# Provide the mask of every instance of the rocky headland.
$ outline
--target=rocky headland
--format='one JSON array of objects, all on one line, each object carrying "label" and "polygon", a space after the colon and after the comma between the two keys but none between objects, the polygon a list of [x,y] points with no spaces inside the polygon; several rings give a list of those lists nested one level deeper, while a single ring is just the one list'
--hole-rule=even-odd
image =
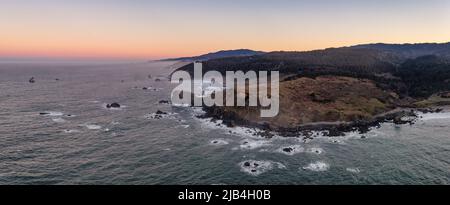
[{"label": "rocky headland", "polygon": [[[409,44],[403,45],[373,44],[305,52],[275,52],[253,56],[237,57],[210,60],[203,62],[204,71],[215,70],[223,73],[229,70],[278,70],[280,74],[280,101],[279,114],[272,118],[260,118],[260,107],[203,107],[205,114],[199,117],[221,120],[228,126],[239,126],[254,127],[263,130],[262,136],[271,137],[271,132],[277,132],[285,136],[297,136],[300,132],[306,136],[313,131],[325,131],[328,136],[339,136],[350,131],[366,132],[371,128],[385,122],[392,122],[396,124],[414,123],[419,112],[439,112],[443,110],[438,107],[450,105],[450,43],[445,44]],[[193,65],[189,64],[178,69],[192,72]]]}]

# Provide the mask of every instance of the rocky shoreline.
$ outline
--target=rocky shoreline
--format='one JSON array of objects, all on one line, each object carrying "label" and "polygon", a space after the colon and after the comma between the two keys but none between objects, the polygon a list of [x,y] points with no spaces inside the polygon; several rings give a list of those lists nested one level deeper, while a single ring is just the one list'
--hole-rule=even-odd
[{"label": "rocky shoreline", "polygon": [[203,107],[204,114],[197,116],[199,118],[209,118],[214,122],[221,120],[222,123],[228,127],[243,126],[243,127],[254,128],[261,130],[257,135],[267,138],[273,137],[275,132],[284,137],[297,137],[300,135],[306,138],[312,138],[312,133],[315,131],[321,131],[326,136],[332,137],[343,136],[348,132],[356,131],[362,134],[366,133],[374,127],[379,127],[383,123],[393,123],[398,125],[405,124],[414,124],[419,117],[419,113],[438,113],[443,111],[443,108],[439,107],[421,108],[398,108],[378,115],[369,120],[360,120],[345,122],[322,122],[306,123],[302,125],[294,127],[273,127],[267,123],[258,123],[250,122],[241,118],[234,113],[224,111],[219,107]]}]

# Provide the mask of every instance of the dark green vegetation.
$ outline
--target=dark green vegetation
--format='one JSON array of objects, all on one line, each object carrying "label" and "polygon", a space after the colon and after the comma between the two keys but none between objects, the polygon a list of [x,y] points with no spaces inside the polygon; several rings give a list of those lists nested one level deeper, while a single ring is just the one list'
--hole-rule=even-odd
[{"label": "dark green vegetation", "polygon": [[432,94],[440,91],[444,91],[449,90],[450,86],[450,64],[448,60],[441,58],[431,55],[433,56],[427,56],[419,57],[415,59],[411,59],[404,62],[395,73],[396,76],[400,77],[407,86],[408,94],[413,97],[428,97]]},{"label": "dark green vegetation", "polygon": [[[394,91],[402,97],[427,97],[439,91],[445,91],[450,89],[450,43],[443,44],[371,44],[348,47],[302,52],[274,52],[258,55],[223,58],[208,60],[203,62],[203,71],[216,70],[222,72],[240,70],[244,71],[253,70],[279,70],[283,80],[293,80],[302,77],[315,77],[325,75],[332,75],[367,79],[372,80],[382,89]],[[189,64],[179,69],[193,72],[193,64]]]},{"label": "dark green vegetation", "polygon": [[[260,127],[266,130],[271,130],[282,132],[284,136],[296,136],[298,131],[323,130],[328,130],[331,135],[341,135],[345,132],[355,130],[366,131],[382,122],[391,121],[398,124],[411,123],[416,115],[411,109],[421,110],[425,112],[433,112],[440,109],[424,109],[431,106],[440,105],[450,105],[448,98],[450,94],[450,43],[445,44],[412,44],[402,45],[372,44],[304,52],[273,52],[260,55],[214,59],[203,62],[203,72],[215,70],[225,74],[225,71],[274,70],[281,72],[279,114],[272,118],[260,118],[259,108],[251,107],[203,107],[206,112],[205,116],[223,120],[226,125],[230,126],[239,125]],[[193,73],[193,63],[178,68]]]}]

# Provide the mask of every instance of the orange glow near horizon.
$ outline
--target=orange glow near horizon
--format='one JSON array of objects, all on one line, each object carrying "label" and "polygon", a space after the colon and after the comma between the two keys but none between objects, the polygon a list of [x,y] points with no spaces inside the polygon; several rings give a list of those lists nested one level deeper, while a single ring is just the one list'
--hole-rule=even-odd
[{"label": "orange glow near horizon", "polygon": [[339,2],[326,0],[312,1],[307,0],[295,2],[283,0],[279,1],[234,1],[211,1],[199,0],[187,2],[174,0],[162,1],[158,0],[139,2],[101,1],[73,1],[65,0],[59,1],[45,0],[39,1],[5,0],[0,8],[0,56],[29,57],[69,57],[144,59],[155,59],[198,55],[214,51],[244,48],[263,51],[302,51],[369,43],[417,43],[432,42],[441,43],[450,41],[450,2],[442,0],[419,1],[371,2],[344,0]]}]

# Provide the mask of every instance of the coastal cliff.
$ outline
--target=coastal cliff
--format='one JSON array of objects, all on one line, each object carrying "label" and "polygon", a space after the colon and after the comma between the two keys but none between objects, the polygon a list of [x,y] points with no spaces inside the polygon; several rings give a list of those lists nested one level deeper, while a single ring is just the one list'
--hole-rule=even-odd
[{"label": "coastal cliff", "polygon": [[[441,110],[430,107],[437,106],[450,105],[450,101],[447,97],[450,90],[450,62],[449,58],[450,44],[419,44],[397,45],[380,44],[328,49],[308,52],[275,52],[254,56],[214,59],[203,62],[204,71],[216,70],[222,73],[231,70],[276,70],[280,72],[281,79],[280,86],[280,110],[278,116],[271,118],[260,118],[260,107],[203,107],[206,113],[203,117],[211,117],[215,119],[220,119],[229,126],[237,125],[255,127],[268,131],[284,132],[286,137],[291,133],[318,130],[328,130],[330,136],[340,135],[344,132],[357,130],[363,132],[380,123],[388,121],[400,124],[413,122],[417,112],[435,112]],[[192,72],[192,63],[178,69]]]}]

